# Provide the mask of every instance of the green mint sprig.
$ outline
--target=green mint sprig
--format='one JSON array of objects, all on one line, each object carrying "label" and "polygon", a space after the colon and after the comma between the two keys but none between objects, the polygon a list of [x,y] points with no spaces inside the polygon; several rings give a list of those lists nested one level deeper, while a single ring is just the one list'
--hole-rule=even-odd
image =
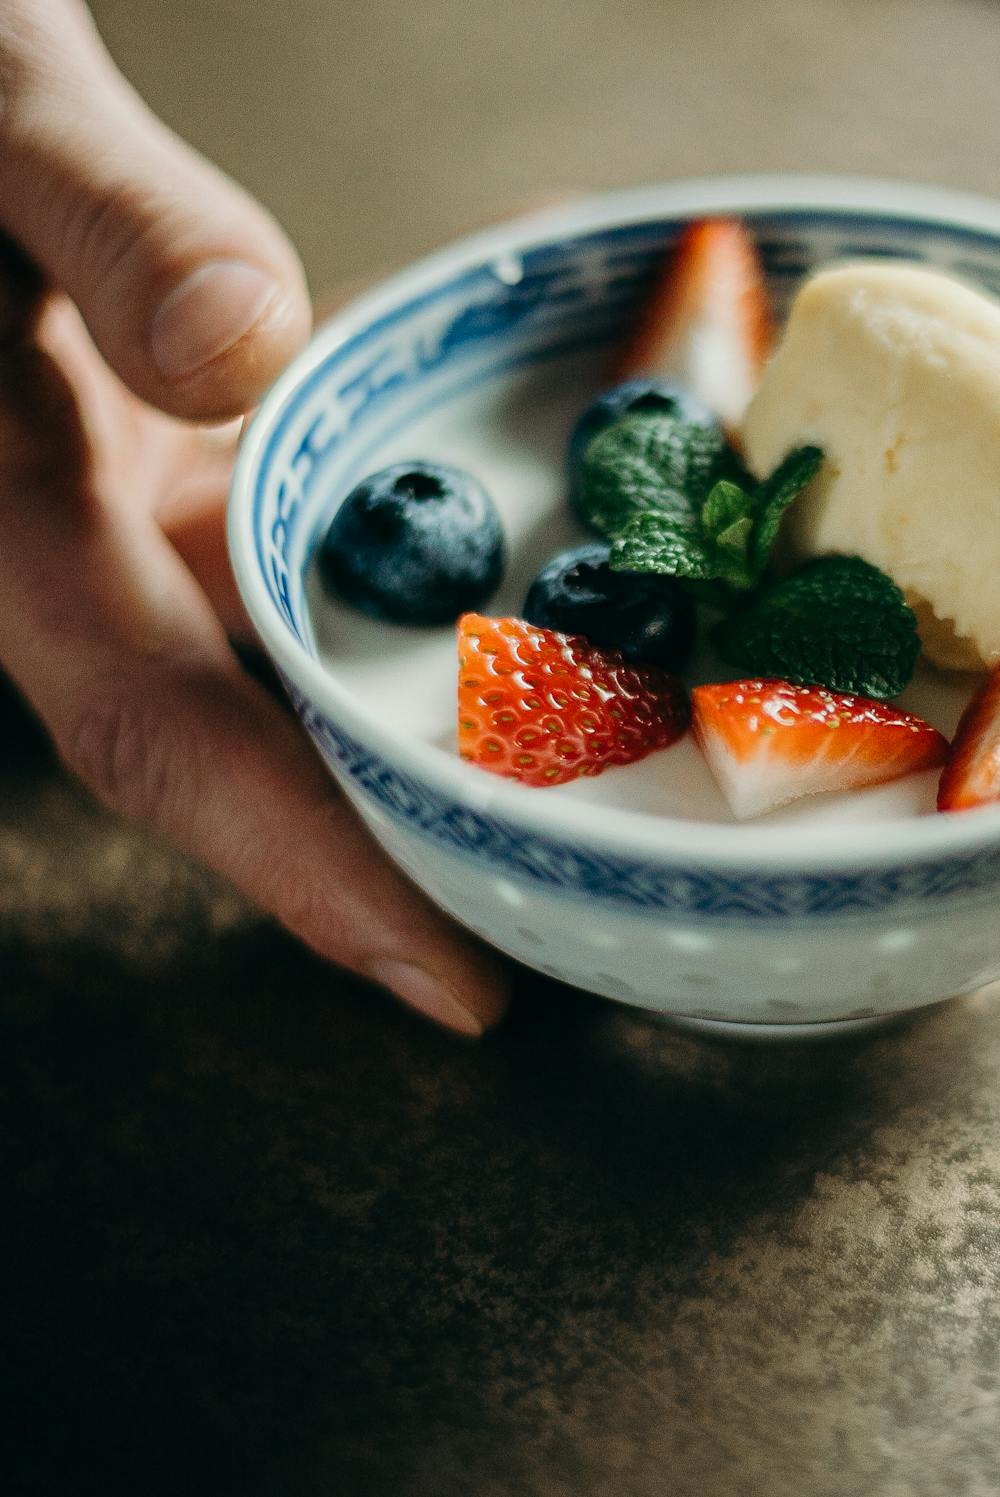
[{"label": "green mint sprig", "polygon": [[824,455],[815,445],[794,449],[768,478],[756,483],[719,430],[689,425],[668,412],[641,412],[618,421],[590,441],[582,459],[579,507],[585,518],[612,541],[610,564],[616,570],[667,575],[686,580],[701,599],[723,609],[739,605],[716,629],[716,641],[724,658],[744,674],[773,677],[881,699],[896,697],[911,680],[920,648],[916,619],[892,579],[857,556],[830,556],[809,563],[793,576],[766,588],[761,584],[787,508],[819,471]]},{"label": "green mint sprig", "polygon": [[624,417],[596,435],[586,447],[581,462],[577,506],[581,516],[606,537],[613,539],[634,516],[651,511],[681,517],[692,514],[704,501],[717,478],[742,478],[744,471],[719,428],[686,423],[668,412],[640,412]]},{"label": "green mint sprig", "polygon": [[822,465],[824,454],[817,446],[807,445],[791,451],[771,474],[757,487],[754,497],[756,506],[752,563],[755,575],[758,579],[762,576],[777,539],[784,514],[793,501],[815,477]]},{"label": "green mint sprig", "polygon": [[639,513],[626,522],[613,540],[610,564],[616,570],[662,573],[694,580],[716,580],[738,593],[750,592],[759,584],[776,541],[784,511],[817,472],[824,456],[817,447],[802,447],[791,452],[769,478],[758,484],[720,480],[713,485],[700,507],[691,505],[686,513]]},{"label": "green mint sprig", "polygon": [[749,604],[717,627],[716,642],[724,659],[746,675],[781,678],[799,684],[824,686],[831,690],[882,699],[897,697],[911,680],[920,648],[917,621],[898,587],[879,569],[856,556],[820,557],[757,596]]}]

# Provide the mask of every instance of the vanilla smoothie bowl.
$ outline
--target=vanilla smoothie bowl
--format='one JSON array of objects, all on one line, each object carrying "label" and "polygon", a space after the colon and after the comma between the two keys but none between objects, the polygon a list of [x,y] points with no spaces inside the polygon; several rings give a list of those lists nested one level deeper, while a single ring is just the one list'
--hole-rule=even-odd
[{"label": "vanilla smoothie bowl", "polygon": [[[607,197],[510,224],[438,254],[356,302],[321,331],[266,399],[240,452],[229,511],[233,564],[249,611],[317,748],[385,850],[437,903],[500,949],[571,984],[675,1017],[804,1033],[914,1008],[1000,979],[1000,755],[991,667],[1000,649],[988,600],[973,596],[1000,543],[990,445],[1000,445],[992,418],[992,290],[1000,285],[1000,208],[990,203],[876,184],[786,179],[685,184]],[[961,553],[973,533],[979,540],[963,586]]]}]

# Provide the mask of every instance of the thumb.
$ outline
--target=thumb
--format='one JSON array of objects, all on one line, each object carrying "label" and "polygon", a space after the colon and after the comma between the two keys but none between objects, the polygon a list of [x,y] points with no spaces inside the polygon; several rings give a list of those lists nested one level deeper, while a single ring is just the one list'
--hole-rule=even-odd
[{"label": "thumb", "polygon": [[309,334],[309,301],[301,264],[276,223],[238,187],[170,133],[151,113],[112,65],[83,5],[74,0],[0,0],[0,225],[29,252],[50,278],[76,302],[103,357],[139,396],[173,415],[218,420],[248,410]]}]

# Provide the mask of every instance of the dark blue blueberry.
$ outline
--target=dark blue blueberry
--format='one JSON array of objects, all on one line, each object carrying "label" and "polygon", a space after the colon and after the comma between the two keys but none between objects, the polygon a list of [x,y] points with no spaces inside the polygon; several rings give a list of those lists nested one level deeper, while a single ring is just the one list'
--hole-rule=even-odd
[{"label": "dark blue blueberry", "polygon": [[569,468],[571,491],[575,486],[584,451],[594,436],[626,415],[650,411],[671,414],[684,422],[707,427],[719,427],[718,418],[707,406],[674,381],[665,378],[643,377],[627,381],[603,393],[583,412],[572,433],[569,446]]},{"label": "dark blue blueberry", "polygon": [[502,523],[491,498],[476,478],[454,467],[420,461],[398,463],[366,478],[347,496],[335,516],[321,548],[320,563],[324,579],[341,598],[367,613],[386,620],[424,625],[452,622],[462,613],[482,605],[498,585],[506,562]]},{"label": "dark blue blueberry", "polygon": [[594,645],[618,649],[629,662],[654,664],[669,670],[680,670],[692,651],[696,629],[694,605],[683,585],[672,577],[614,571],[609,567],[609,546],[594,541],[563,552],[549,561],[532,583],[524,603],[524,618],[537,626],[585,636]]}]

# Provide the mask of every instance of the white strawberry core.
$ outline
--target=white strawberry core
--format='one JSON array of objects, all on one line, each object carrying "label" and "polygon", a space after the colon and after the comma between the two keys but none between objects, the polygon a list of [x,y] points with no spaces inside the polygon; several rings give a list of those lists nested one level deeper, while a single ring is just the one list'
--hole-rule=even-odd
[{"label": "white strawberry core", "polygon": [[727,427],[734,427],[739,424],[755,391],[758,377],[733,331],[732,325],[721,317],[711,315],[691,330],[676,372],[678,378],[688,388],[694,391],[722,420]]}]

